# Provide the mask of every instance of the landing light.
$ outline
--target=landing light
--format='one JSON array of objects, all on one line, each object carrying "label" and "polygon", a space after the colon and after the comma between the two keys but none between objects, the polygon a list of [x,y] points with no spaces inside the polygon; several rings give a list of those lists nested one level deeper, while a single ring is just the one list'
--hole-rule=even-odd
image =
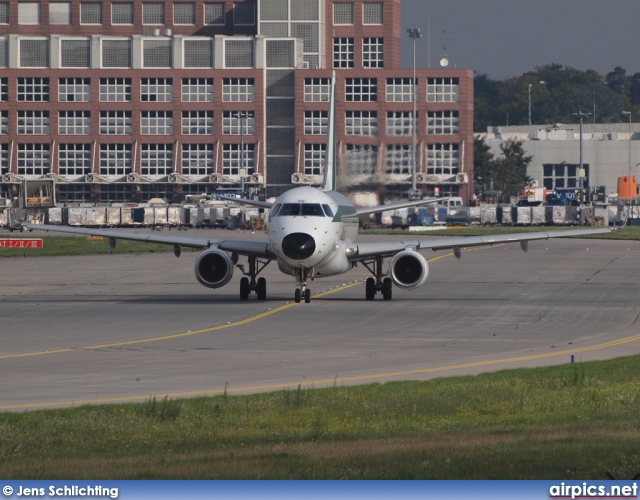
[{"label": "landing light", "polygon": [[[357,248],[351,247],[347,247],[345,251],[347,255],[352,255],[356,253],[357,252]],[[336,245],[336,248],[338,248],[338,245]]]}]

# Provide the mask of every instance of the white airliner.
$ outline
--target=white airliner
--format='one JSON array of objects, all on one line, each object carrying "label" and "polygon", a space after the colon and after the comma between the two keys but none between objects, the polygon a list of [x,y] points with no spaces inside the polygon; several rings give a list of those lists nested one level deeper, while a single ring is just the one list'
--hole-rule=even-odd
[{"label": "white airliner", "polygon": [[[360,263],[373,275],[366,280],[365,295],[367,300],[373,300],[378,292],[386,300],[391,300],[393,285],[406,290],[417,288],[426,282],[428,275],[428,262],[419,251],[429,249],[434,250],[452,249],[458,259],[464,247],[491,245],[519,241],[523,251],[527,250],[528,241],[609,232],[609,228],[571,230],[558,232],[537,232],[476,237],[451,237],[416,240],[363,243],[356,243],[360,216],[401,208],[437,202],[447,198],[432,198],[365,208],[356,208],[346,197],[335,191],[335,74],[332,80],[330,115],[323,188],[298,187],[285,192],[272,203],[234,198],[234,201],[270,209],[268,224],[268,242],[261,242],[141,233],[123,231],[41,225],[25,225],[27,228],[107,237],[113,249],[118,238],[173,245],[176,257],[180,255],[182,246],[204,249],[195,261],[195,276],[204,287],[219,288],[229,283],[236,267],[244,274],[240,281],[240,299],[247,300],[253,291],[259,300],[265,300],[267,295],[266,279],[257,276],[274,259],[282,273],[292,276],[296,280],[295,302],[310,302],[309,280],[345,273]],[[240,255],[248,258],[248,270],[238,262]],[[386,258],[391,259],[385,271],[383,265]]]}]

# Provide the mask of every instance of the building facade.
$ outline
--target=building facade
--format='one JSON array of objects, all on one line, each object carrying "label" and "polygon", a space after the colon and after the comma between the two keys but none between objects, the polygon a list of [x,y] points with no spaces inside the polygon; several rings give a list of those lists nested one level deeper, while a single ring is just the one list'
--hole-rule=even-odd
[{"label": "building facade", "polygon": [[[375,192],[381,200],[402,197],[411,186],[413,171],[412,69],[400,68],[401,0],[362,1],[305,0],[145,1],[22,1],[0,1],[0,198],[14,196],[22,179],[54,178],[59,202],[144,202],[157,196],[179,203],[189,194],[245,188],[251,194],[275,196],[295,185],[320,185],[328,124],[329,83],[334,69],[337,75],[337,130],[340,190]],[[468,197],[473,176],[473,73],[466,69],[418,69],[416,73],[417,185],[425,194],[446,193]]]}]

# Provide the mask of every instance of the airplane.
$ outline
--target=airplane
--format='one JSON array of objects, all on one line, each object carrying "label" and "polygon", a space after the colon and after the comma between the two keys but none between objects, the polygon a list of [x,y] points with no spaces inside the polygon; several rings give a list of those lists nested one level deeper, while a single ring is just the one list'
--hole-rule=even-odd
[{"label": "airplane", "polygon": [[[222,287],[231,281],[235,267],[244,274],[240,281],[240,300],[247,300],[253,291],[259,301],[267,298],[267,284],[264,277],[258,277],[270,262],[275,260],[280,271],[295,278],[296,286],[294,296],[295,303],[310,302],[311,295],[308,280],[342,274],[361,263],[370,273],[365,283],[365,298],[372,301],[379,292],[384,300],[391,300],[393,286],[406,290],[412,290],[424,284],[428,278],[429,268],[427,260],[419,251],[453,249],[454,254],[459,260],[462,248],[519,242],[523,250],[527,252],[529,241],[572,236],[589,235],[609,232],[610,228],[582,229],[554,232],[539,232],[471,237],[449,237],[420,240],[357,243],[359,217],[384,211],[435,203],[447,197],[427,198],[371,207],[356,208],[346,197],[336,191],[335,104],[335,72],[331,84],[329,123],[323,188],[307,187],[295,187],[280,195],[273,203],[239,198],[220,197],[242,203],[268,209],[268,242],[255,242],[239,240],[167,235],[116,230],[66,227],[47,225],[21,224],[24,228],[107,237],[113,250],[118,239],[132,240],[173,245],[175,255],[179,258],[182,246],[203,249],[196,259],[194,269],[196,278],[203,286],[214,289]],[[238,263],[240,255],[246,257],[249,269]],[[391,259],[385,271],[384,259]]]}]

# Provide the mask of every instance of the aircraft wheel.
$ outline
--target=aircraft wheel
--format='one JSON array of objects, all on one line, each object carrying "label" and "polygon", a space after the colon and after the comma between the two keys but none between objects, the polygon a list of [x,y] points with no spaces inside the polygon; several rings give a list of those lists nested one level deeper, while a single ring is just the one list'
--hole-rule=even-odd
[{"label": "aircraft wheel", "polygon": [[266,279],[264,278],[259,278],[256,285],[256,292],[258,300],[266,300]]},{"label": "aircraft wheel", "polygon": [[385,300],[391,300],[392,298],[392,280],[389,278],[385,278],[383,282],[382,293],[384,301]]},{"label": "aircraft wheel", "polygon": [[295,292],[295,303],[300,303],[301,299],[301,291],[300,289],[296,289]]},{"label": "aircraft wheel", "polygon": [[376,294],[375,279],[371,277],[369,277],[366,281],[366,300],[374,300]]},{"label": "aircraft wheel", "polygon": [[306,289],[304,293],[304,297],[305,303],[310,303],[311,296],[310,289]]},{"label": "aircraft wheel", "polygon": [[243,300],[248,300],[249,295],[250,291],[249,281],[247,277],[243,277],[240,281],[240,299]]}]

